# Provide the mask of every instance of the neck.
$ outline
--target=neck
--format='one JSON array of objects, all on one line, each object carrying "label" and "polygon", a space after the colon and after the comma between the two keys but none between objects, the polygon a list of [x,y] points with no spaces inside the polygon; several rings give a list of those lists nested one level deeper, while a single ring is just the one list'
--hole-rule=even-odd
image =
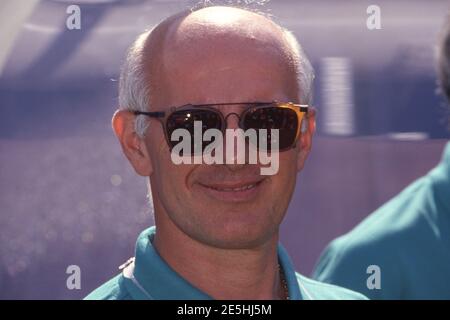
[{"label": "neck", "polygon": [[176,272],[193,285],[215,299],[243,300],[248,299],[286,299],[285,288],[281,280],[279,269],[277,253],[278,233],[265,243],[257,247],[249,249],[225,249],[209,246],[193,239],[180,230],[168,217],[167,219],[156,219],[156,232],[153,244],[160,255]]}]

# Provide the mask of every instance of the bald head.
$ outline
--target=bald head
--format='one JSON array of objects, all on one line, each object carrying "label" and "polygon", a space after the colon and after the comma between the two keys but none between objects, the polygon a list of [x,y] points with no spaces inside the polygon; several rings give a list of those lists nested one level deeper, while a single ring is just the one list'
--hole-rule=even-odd
[{"label": "bald head", "polygon": [[[129,53],[135,57],[127,60],[139,64],[141,68],[125,66],[121,84],[121,96],[125,97],[130,91],[130,84],[136,85],[138,81],[123,81],[135,79],[129,71],[140,70],[139,77],[147,86],[141,88],[141,95],[147,95],[146,100],[136,101],[139,105],[130,105],[129,101],[121,99],[121,108],[145,110],[150,106],[154,109],[172,105],[180,105],[188,103],[202,103],[279,100],[310,103],[313,73],[309,63],[293,35],[264,16],[242,9],[230,7],[215,6],[205,8],[192,12],[183,12],[168,18],[155,27],[152,31],[141,36]],[[138,96],[136,91],[131,96]]]}]

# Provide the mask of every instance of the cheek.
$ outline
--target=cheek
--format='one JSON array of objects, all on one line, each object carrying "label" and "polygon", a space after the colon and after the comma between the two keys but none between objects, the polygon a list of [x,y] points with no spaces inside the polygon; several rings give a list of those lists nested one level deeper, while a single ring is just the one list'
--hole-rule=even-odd
[{"label": "cheek", "polygon": [[177,165],[172,162],[169,150],[163,149],[156,155],[157,159],[157,163],[156,169],[154,173],[155,176],[158,176],[158,185],[162,187],[166,195],[174,194],[180,196],[186,195],[187,191],[187,180],[191,171],[193,166],[189,165]]},{"label": "cheek", "polygon": [[277,174],[271,177],[272,181],[272,191],[275,196],[279,199],[283,201],[289,199],[295,187],[297,171],[297,154],[294,149],[280,153],[279,164],[279,169]]},{"label": "cheek", "polygon": [[159,194],[160,199],[166,203],[173,204],[180,202],[180,198],[186,198],[189,194],[187,187],[187,182],[189,177],[195,166],[193,165],[187,165],[183,164],[179,165],[174,164],[171,158],[171,154],[168,146],[164,138],[161,142],[159,138],[159,144],[155,144],[151,152],[151,156],[154,169],[150,179],[154,181],[154,184],[158,190],[154,190]]}]

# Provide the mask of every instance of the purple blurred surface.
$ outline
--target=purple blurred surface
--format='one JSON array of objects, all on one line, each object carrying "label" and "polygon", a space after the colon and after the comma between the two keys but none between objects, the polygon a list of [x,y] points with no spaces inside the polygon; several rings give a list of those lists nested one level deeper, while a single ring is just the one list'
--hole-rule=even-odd
[{"label": "purple blurred surface", "polygon": [[[110,127],[110,119],[117,105],[117,77],[126,48],[138,33],[187,5],[181,1],[134,1],[101,4],[82,4],[83,30],[71,31],[64,28],[67,2],[41,1],[21,30],[0,81],[0,299],[79,299],[118,272],[117,267],[133,255],[135,241],[139,232],[153,223],[151,212],[146,195],[146,181],[135,174],[123,155]],[[309,275],[320,252],[329,241],[352,228],[368,214],[438,163],[448,136],[442,114],[442,100],[436,95],[432,55],[432,46],[447,6],[448,1],[381,1],[384,29],[370,33],[365,26],[367,1],[318,2],[278,0],[267,5],[276,20],[296,32],[317,71],[316,101],[319,111],[319,128],[310,157],[304,169],[298,176],[298,184],[282,228],[281,240],[291,254],[298,271]],[[323,119],[322,58],[341,57],[351,62],[353,73],[354,134],[348,137],[339,137],[328,134]],[[82,290],[68,290],[66,268],[73,264],[81,266]],[[398,140],[397,132],[420,132],[410,141]]]}]

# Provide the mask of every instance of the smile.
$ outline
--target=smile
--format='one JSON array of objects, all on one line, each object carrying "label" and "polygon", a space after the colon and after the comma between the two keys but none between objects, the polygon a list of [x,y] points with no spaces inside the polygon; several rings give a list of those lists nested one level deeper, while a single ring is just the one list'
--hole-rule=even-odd
[{"label": "smile", "polygon": [[235,188],[231,188],[209,187],[211,188],[218,191],[227,192],[232,192],[248,190],[253,188],[256,187],[257,183],[253,183],[255,184],[251,184],[241,187]]},{"label": "smile", "polygon": [[229,184],[222,183],[218,184],[207,184],[199,183],[203,190],[206,195],[220,201],[229,202],[243,202],[253,200],[258,194],[265,179],[257,181],[245,182]]}]

